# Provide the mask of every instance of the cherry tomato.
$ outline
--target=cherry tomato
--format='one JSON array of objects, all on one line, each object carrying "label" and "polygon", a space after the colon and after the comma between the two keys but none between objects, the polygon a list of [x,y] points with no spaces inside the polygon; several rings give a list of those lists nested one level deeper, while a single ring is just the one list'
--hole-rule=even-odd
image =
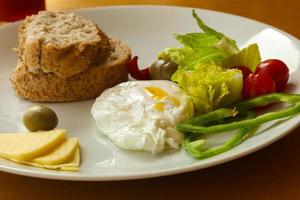
[{"label": "cherry tomato", "polygon": [[263,74],[254,74],[252,73],[245,79],[242,93],[244,99],[248,99],[252,98],[265,94],[272,93],[276,91],[276,86],[274,81],[269,76],[262,73]]},{"label": "cherry tomato", "polygon": [[267,75],[273,79],[276,85],[276,89],[277,91],[281,91],[285,88],[288,81],[289,75],[289,70],[286,64],[280,60],[276,59],[271,59],[261,62],[257,67],[255,73],[258,74],[263,74]]},{"label": "cherry tomato", "polygon": [[235,66],[234,68],[238,69],[242,72],[243,76],[243,80],[245,80],[252,72],[250,69],[244,66]]}]

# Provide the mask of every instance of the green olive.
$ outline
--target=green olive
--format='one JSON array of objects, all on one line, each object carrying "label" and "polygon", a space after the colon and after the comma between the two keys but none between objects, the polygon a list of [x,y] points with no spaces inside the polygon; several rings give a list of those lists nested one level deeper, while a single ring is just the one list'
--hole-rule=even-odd
[{"label": "green olive", "polygon": [[41,105],[37,105],[32,107],[31,107],[25,111],[25,112],[23,116],[23,123],[26,128],[31,131],[50,130],[54,129],[56,127],[58,123],[58,119],[56,113],[51,109],[45,106]]},{"label": "green olive", "polygon": [[178,67],[178,66],[175,62],[167,60],[159,59],[158,59],[151,65],[149,69],[150,73],[150,76],[152,80],[170,80],[171,76],[177,71]]}]

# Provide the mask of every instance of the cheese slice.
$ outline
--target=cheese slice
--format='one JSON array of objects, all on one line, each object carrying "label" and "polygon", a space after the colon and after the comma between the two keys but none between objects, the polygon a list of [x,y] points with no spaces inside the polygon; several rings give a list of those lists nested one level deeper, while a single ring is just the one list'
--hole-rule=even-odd
[{"label": "cheese slice", "polygon": [[64,163],[73,155],[78,146],[78,139],[76,138],[71,138],[67,139],[63,142],[57,147],[50,152],[43,156],[32,159],[30,162],[32,162],[43,165],[56,165]]},{"label": "cheese slice", "polygon": [[[71,157],[66,163],[58,165],[44,165],[43,168],[56,170],[69,171],[79,171],[80,159],[80,150],[79,146],[78,146]],[[35,165],[35,166],[40,167],[42,166],[39,166]]]},{"label": "cheese slice", "polygon": [[66,130],[62,129],[54,129],[56,130],[27,133],[8,133],[0,134],[0,157],[21,161],[30,160],[44,155],[52,150],[65,140],[65,136]]},{"label": "cheese slice", "polygon": [[78,144],[75,150],[71,155],[69,159],[64,163],[55,165],[43,164],[35,163],[31,161],[21,161],[10,159],[13,161],[22,164],[24,164],[36,167],[48,169],[54,170],[71,171],[79,171],[80,159],[80,150]]},{"label": "cheese slice", "polygon": [[32,166],[43,168],[56,170],[71,171],[78,171],[80,163],[80,154],[79,143],[77,138],[66,138],[66,130],[62,129],[57,129],[49,131],[42,131],[30,133],[6,133],[0,134],[0,157],[8,159],[15,162]]}]

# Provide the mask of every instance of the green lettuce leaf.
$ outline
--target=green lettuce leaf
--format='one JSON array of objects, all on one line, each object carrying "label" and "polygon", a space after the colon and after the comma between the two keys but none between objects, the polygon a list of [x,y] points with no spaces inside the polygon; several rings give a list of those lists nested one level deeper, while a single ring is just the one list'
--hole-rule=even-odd
[{"label": "green lettuce leaf", "polygon": [[[192,14],[196,21],[200,29],[202,29],[204,33],[204,34],[208,35],[204,38],[207,39],[206,37],[211,37],[213,36],[219,39],[220,40],[215,43],[212,42],[210,45],[212,44],[216,47],[223,50],[224,51],[226,51],[231,54],[237,52],[239,49],[236,43],[233,39],[231,39],[222,33],[215,30],[210,27],[207,26],[199,17],[195,11],[194,9]],[[201,44],[202,43],[205,45],[202,40]]]},{"label": "green lettuce leaf", "polygon": [[172,76],[171,80],[177,82],[180,87],[191,97],[197,110],[198,114],[209,112],[223,106],[230,104],[239,100],[241,96],[241,93],[243,85],[243,80],[242,75],[240,70],[234,69],[225,69],[217,65],[213,64],[205,64],[198,63],[192,70],[188,70],[181,68],[176,71]]},{"label": "green lettuce leaf", "polygon": [[199,27],[203,32],[192,33],[188,33],[184,35],[175,34],[175,38],[184,46],[180,48],[169,48],[159,53],[158,57],[162,59],[171,60],[176,63],[181,67],[188,69],[192,69],[197,63],[209,63],[222,64],[223,60],[236,52],[240,51],[235,41],[229,38],[223,34],[209,27],[199,18],[193,9],[193,16],[196,20]]},{"label": "green lettuce leaf", "polygon": [[249,46],[234,54],[233,54],[225,59],[222,66],[226,67],[227,68],[231,68],[235,66],[241,65],[247,67],[253,72],[254,72],[257,66],[261,61],[261,58],[258,45],[256,44],[251,44]]},{"label": "green lettuce leaf", "polygon": [[198,48],[197,50],[193,49],[190,47],[184,47],[180,48],[171,48],[167,49],[162,52],[160,52],[159,57],[160,59],[171,60],[179,65],[179,68],[189,69],[193,69],[196,64],[201,63],[209,63],[222,64],[224,59],[223,53],[219,51],[215,48]]},{"label": "green lettuce leaf", "polygon": [[200,29],[201,29],[206,33],[210,33],[208,34],[214,35],[220,39],[221,38],[224,36],[223,34],[207,26],[200,18],[197,14],[195,10],[193,10],[192,15],[196,21]]}]

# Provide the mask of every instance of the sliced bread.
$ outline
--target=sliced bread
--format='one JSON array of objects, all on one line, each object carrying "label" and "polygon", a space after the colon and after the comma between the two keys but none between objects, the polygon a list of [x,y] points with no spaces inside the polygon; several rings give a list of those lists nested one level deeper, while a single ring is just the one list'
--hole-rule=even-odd
[{"label": "sliced bread", "polygon": [[64,102],[84,100],[94,98],[100,95],[102,91],[128,79],[127,64],[131,57],[131,52],[129,47],[122,42],[116,39],[110,39],[109,41],[111,48],[110,54],[101,64],[90,66],[84,71],[71,77],[63,78],[60,77],[56,74],[51,72],[47,73],[40,71],[33,73],[28,70],[29,68],[23,60],[19,60],[18,66],[11,75],[11,80],[13,87],[18,95],[29,100],[39,102]]},{"label": "sliced bread", "polygon": [[89,20],[77,15],[73,13],[65,13],[45,11],[41,11],[36,15],[29,16],[22,22],[19,28],[19,43],[18,52],[21,65],[26,65],[28,70],[33,73],[40,73],[41,71],[46,73],[51,72],[62,78],[67,78],[85,71],[90,65],[100,63],[109,55],[111,47],[107,35],[95,24]]}]

